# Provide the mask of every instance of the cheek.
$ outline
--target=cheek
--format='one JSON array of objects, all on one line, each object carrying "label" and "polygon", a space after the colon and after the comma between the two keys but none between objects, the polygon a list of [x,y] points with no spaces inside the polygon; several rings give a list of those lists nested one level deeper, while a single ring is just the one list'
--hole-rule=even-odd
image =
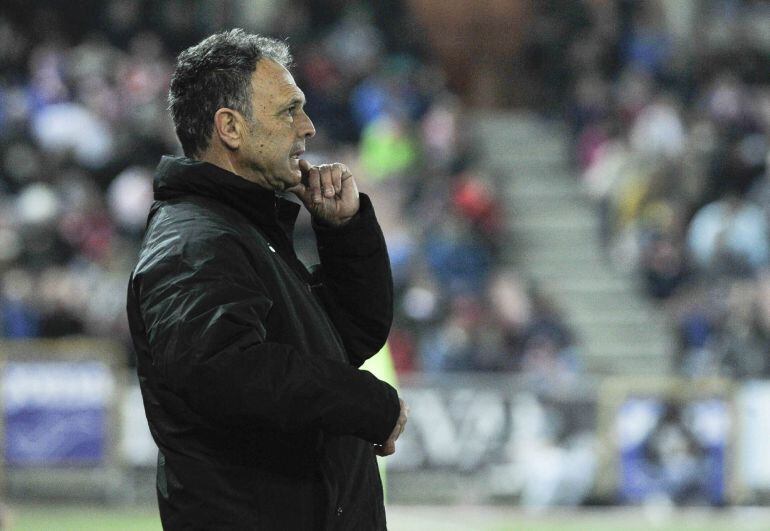
[{"label": "cheek", "polygon": [[290,128],[283,124],[278,124],[272,127],[266,128],[263,132],[256,140],[256,150],[259,155],[275,159],[287,158],[290,153],[292,145],[290,134],[287,132]]}]

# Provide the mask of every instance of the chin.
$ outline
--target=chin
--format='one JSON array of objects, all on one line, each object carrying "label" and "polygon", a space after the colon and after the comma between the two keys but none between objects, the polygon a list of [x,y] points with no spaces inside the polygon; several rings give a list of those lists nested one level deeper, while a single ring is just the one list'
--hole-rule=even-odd
[{"label": "chin", "polygon": [[295,187],[300,184],[301,180],[301,172],[297,171],[290,171],[290,172],[276,179],[278,186],[280,186],[280,191],[286,191]]}]

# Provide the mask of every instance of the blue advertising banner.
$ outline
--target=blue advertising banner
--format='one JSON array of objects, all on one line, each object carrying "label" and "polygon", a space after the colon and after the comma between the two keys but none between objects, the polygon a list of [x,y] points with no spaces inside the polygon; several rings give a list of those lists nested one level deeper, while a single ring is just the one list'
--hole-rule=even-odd
[{"label": "blue advertising banner", "polygon": [[685,401],[660,397],[637,397],[628,399],[618,411],[617,426],[620,449],[620,500],[627,503],[639,503],[652,499],[667,499],[677,504],[718,505],[725,503],[725,488],[726,451],[729,439],[730,419],[729,407],[725,399],[707,398]]},{"label": "blue advertising banner", "polygon": [[73,362],[8,362],[2,373],[2,401],[4,420],[4,458],[7,466],[85,466],[102,464],[106,457],[109,407],[114,393],[115,383],[112,373],[105,363],[94,361]]}]

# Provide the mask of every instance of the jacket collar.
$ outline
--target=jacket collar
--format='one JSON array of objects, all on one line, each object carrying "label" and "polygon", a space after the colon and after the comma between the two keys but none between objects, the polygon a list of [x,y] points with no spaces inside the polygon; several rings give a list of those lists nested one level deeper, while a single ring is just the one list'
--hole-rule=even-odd
[{"label": "jacket collar", "polygon": [[266,189],[218,166],[202,161],[181,157],[163,156],[156,170],[153,186],[155,200],[168,200],[187,195],[199,195],[216,200],[234,208],[254,223],[261,226],[267,225],[278,226],[290,233],[300,209],[299,205],[291,201],[276,196],[275,192]]}]

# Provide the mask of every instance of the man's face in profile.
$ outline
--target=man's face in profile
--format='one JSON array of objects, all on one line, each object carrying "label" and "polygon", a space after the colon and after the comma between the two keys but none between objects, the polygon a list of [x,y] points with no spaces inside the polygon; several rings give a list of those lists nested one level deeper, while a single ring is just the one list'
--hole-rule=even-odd
[{"label": "man's face in profile", "polygon": [[264,175],[270,186],[275,190],[284,190],[298,184],[302,178],[299,163],[300,155],[304,152],[306,139],[315,135],[315,130],[311,120],[304,111],[305,97],[286,68],[266,57],[258,62],[251,79],[252,93],[252,120],[248,125],[248,129],[239,153],[244,165]]}]

